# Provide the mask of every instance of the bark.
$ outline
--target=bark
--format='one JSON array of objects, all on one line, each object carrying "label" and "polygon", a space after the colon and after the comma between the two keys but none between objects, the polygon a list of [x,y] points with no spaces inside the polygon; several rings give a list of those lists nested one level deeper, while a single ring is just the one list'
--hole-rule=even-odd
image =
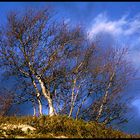
[{"label": "bark", "polygon": [[[27,76],[31,78],[31,80],[36,92],[36,97],[38,102],[38,111],[39,111],[39,115],[43,115],[43,113],[42,113],[42,103],[41,103],[41,100],[40,97],[41,95],[38,89],[34,79],[33,78],[31,73],[31,71],[30,71],[30,73],[28,73],[20,69],[19,69],[20,72]],[[34,108],[34,112],[36,112],[36,109]],[[30,70],[31,70],[31,67],[30,67]],[[34,113],[35,115],[36,113]],[[29,63],[30,64],[30,63]],[[30,66],[30,65],[29,66]]]},{"label": "bark", "polygon": [[49,115],[51,116],[56,115],[55,109],[54,109],[51,97],[50,96],[50,92],[46,90],[45,84],[44,83],[39,76],[36,76],[36,77],[38,80],[40,84],[42,91],[43,94],[46,99],[47,99],[49,108]]},{"label": "bark", "polygon": [[72,114],[72,113],[74,106],[74,90],[76,85],[76,81],[77,79],[75,77],[73,84],[72,92],[71,101],[71,106],[69,114],[69,118]]},{"label": "bark", "polygon": [[37,115],[36,111],[36,107],[34,105],[33,108],[33,112],[34,110],[33,116],[36,116]]},{"label": "bark", "polygon": [[109,83],[106,90],[105,94],[103,98],[102,103],[100,106],[97,117],[96,116],[96,121],[98,121],[101,116],[103,111],[103,107],[106,102],[109,91],[110,88],[112,84],[112,81],[115,75],[114,71],[110,78]]},{"label": "bark", "polygon": [[[74,90],[76,86],[77,77],[76,77],[73,82],[73,85],[71,99],[71,106],[69,114],[68,118],[69,117],[73,114],[72,113],[74,107],[75,101],[77,97],[78,93],[77,94],[75,97],[75,100],[74,97]],[[83,62],[81,62],[77,67],[75,70],[76,75],[77,74],[79,69],[83,64]],[[77,61],[77,60],[76,59],[76,61]]]},{"label": "bark", "polygon": [[34,100],[32,100],[33,113],[33,116],[37,116],[36,108]]},{"label": "bark", "polygon": [[49,108],[49,115],[52,116],[56,114],[55,110],[53,106],[52,100],[50,96],[50,92],[48,91],[47,90],[44,83],[38,74],[37,76],[34,71],[30,62],[29,60],[28,63],[30,70],[32,73],[33,74],[34,74],[37,80],[38,80],[42,90],[42,92],[45,98],[47,99]]},{"label": "bark", "polygon": [[38,99],[38,103],[39,111],[39,115],[42,116],[43,115],[42,110],[42,104],[40,99]]},{"label": "bark", "polygon": [[42,112],[42,105],[40,97],[40,94],[36,84],[34,80],[32,78],[32,82],[36,91],[36,95],[38,103],[38,108],[39,114],[41,117],[43,113]]}]

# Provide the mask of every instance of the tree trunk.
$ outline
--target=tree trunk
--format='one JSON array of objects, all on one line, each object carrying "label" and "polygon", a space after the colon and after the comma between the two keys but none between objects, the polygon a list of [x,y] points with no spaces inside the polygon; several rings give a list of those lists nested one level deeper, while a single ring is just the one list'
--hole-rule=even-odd
[{"label": "tree trunk", "polygon": [[36,75],[32,67],[30,62],[28,60],[29,63],[28,64],[31,72],[35,75],[37,80],[39,81],[42,91],[43,94],[46,99],[47,99],[49,108],[49,115],[52,116],[56,114],[55,110],[53,106],[52,100],[50,96],[50,92],[46,90],[45,84],[44,83],[40,77],[39,75]]},{"label": "tree trunk", "polygon": [[108,84],[105,94],[103,98],[102,103],[100,106],[97,117],[96,116],[96,121],[98,121],[102,114],[104,104],[106,103],[107,97],[109,92],[110,86],[111,88],[112,81],[115,75],[114,71],[109,80],[109,84]]},{"label": "tree trunk", "polygon": [[37,116],[36,108],[35,103],[35,101],[33,99],[32,101],[33,112],[33,116]]},{"label": "tree trunk", "polygon": [[68,118],[69,117],[73,114],[72,113],[74,106],[74,90],[76,85],[76,81],[77,79],[75,77],[73,84],[72,92],[71,99],[71,106],[69,114]]},{"label": "tree trunk", "polygon": [[33,116],[36,116],[36,109],[34,105],[33,107],[33,113],[34,111]]},{"label": "tree trunk", "polygon": [[39,115],[42,116],[43,115],[42,110],[42,106],[41,101],[42,100],[38,99],[38,105],[39,109],[38,107]]},{"label": "tree trunk", "polygon": [[47,99],[49,108],[49,116],[52,116],[56,114],[55,110],[53,106],[52,100],[50,96],[50,92],[48,91],[47,93],[46,88],[44,83],[39,76],[36,76],[36,77],[38,80],[40,84],[42,91],[43,94],[46,99]]},{"label": "tree trunk", "polygon": [[38,106],[39,114],[41,117],[43,113],[42,112],[42,106],[40,98],[40,94],[36,84],[34,80],[33,79],[32,77],[32,82],[34,86],[36,93],[37,100],[38,102]]},{"label": "tree trunk", "polygon": [[102,104],[100,106],[97,117],[96,116],[96,121],[98,121],[101,116],[103,109],[103,107],[106,101],[108,95],[108,91],[107,90],[103,98]]}]

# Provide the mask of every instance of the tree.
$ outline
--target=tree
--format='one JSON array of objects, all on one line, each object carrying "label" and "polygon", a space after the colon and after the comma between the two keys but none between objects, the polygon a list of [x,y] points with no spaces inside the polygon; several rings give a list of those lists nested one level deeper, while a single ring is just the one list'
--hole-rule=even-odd
[{"label": "tree", "polygon": [[0,98],[0,102],[1,100],[0,105],[0,116],[4,116],[8,115],[9,112],[13,104],[14,97],[13,93],[12,93],[9,91],[3,88],[3,90],[1,87]]},{"label": "tree", "polygon": [[23,13],[11,12],[7,18],[7,24],[1,28],[0,45],[0,64],[1,68],[6,68],[5,70],[9,76],[16,76],[21,82],[21,88],[24,93],[19,95],[25,98],[21,101],[32,101],[34,106],[34,115],[36,111],[36,100],[38,104],[40,116],[42,113],[43,96],[47,102],[48,108],[48,114],[51,116],[58,114],[66,114],[70,117],[93,120],[107,124],[117,119],[121,120],[125,105],[117,100],[122,96],[122,93],[130,78],[132,77],[133,71],[130,64],[126,59],[126,49],[117,49],[113,47],[103,48],[94,42],[89,41],[83,29],[79,26],[72,27],[64,22],[56,22],[53,15],[52,17],[52,11],[48,8],[39,10],[30,9]]},{"label": "tree", "polygon": [[85,108],[81,112],[80,117],[87,118],[90,120],[93,120],[107,124],[109,124],[115,121],[118,122],[125,122],[126,118],[124,118],[124,113],[126,113],[127,107],[125,103],[122,99],[124,95],[123,96],[123,92],[127,86],[130,80],[134,75],[134,70],[130,62],[128,62],[126,58],[127,50],[128,49],[122,48],[124,49],[118,48],[112,48],[114,47],[107,48],[104,52],[101,48],[97,47],[98,51],[96,51],[96,55],[92,55],[91,58],[89,62],[89,71],[91,72],[92,82],[93,85],[90,86],[93,88],[89,89],[92,91],[91,98],[91,104]]},{"label": "tree", "polygon": [[42,106],[40,100],[40,96],[39,90],[37,86],[40,86],[42,94],[46,99],[48,103],[49,109],[49,115],[55,115],[56,112],[53,106],[52,97],[49,88],[49,83],[47,83],[53,71],[59,69],[59,64],[61,60],[61,52],[65,52],[65,51],[69,45],[78,45],[80,42],[82,37],[80,28],[76,27],[75,29],[69,29],[65,23],[57,24],[52,19],[51,13],[48,8],[40,10],[35,10],[31,9],[26,11],[23,15],[15,12],[9,14],[7,24],[6,26],[2,28],[1,33],[1,47],[0,52],[1,62],[1,66],[7,68],[11,74],[19,75],[28,78],[32,83],[34,87],[35,91],[35,95],[38,100],[40,114],[42,114]]}]

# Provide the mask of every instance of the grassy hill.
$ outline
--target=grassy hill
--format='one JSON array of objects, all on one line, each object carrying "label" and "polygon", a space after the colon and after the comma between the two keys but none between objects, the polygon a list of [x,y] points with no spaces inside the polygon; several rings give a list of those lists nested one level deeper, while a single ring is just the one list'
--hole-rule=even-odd
[{"label": "grassy hill", "polygon": [[82,120],[74,120],[73,118],[69,118],[66,116],[55,116],[51,117],[47,116],[43,116],[40,118],[29,116],[25,117],[0,117],[0,138],[134,138],[139,137],[140,139],[140,136],[132,135],[123,133],[123,132],[116,130],[111,129],[113,128],[106,128],[103,124],[99,124],[95,122],[86,122]]}]

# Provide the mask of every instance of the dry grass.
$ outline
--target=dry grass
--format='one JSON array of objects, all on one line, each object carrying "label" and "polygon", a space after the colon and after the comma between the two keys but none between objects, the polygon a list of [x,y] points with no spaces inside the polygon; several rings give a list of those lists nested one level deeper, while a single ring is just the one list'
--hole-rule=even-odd
[{"label": "dry grass", "polygon": [[55,116],[51,117],[47,116],[43,116],[40,118],[29,116],[25,116],[27,117],[1,117],[0,120],[0,125],[7,124],[19,125],[19,126],[23,125],[24,126],[25,124],[29,126],[31,126],[37,130],[33,131],[28,128],[26,131],[22,131],[22,128],[20,127],[15,128],[12,130],[10,129],[4,130],[1,126],[0,131],[0,137],[12,138],[136,138],[140,137],[139,135],[134,135],[126,134],[122,132],[117,130],[113,130],[112,128],[106,128],[103,124],[99,124],[95,122],[86,122],[82,120],[74,120],[73,118],[69,118],[66,116]]}]

